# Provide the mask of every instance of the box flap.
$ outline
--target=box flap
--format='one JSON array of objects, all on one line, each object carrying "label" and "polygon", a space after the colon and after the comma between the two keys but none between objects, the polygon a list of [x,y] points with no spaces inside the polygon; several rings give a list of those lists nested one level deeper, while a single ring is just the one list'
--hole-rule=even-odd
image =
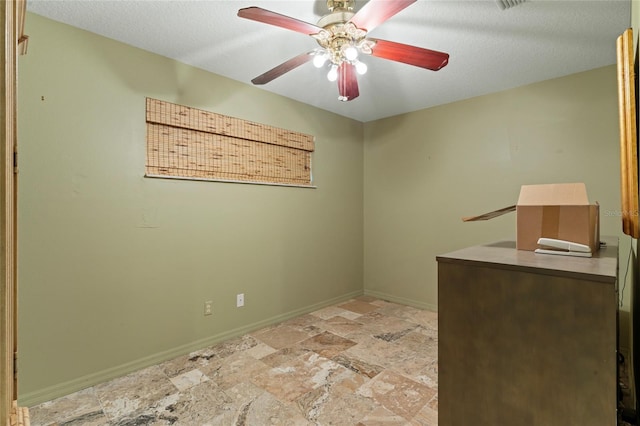
[{"label": "box flap", "polygon": [[461,219],[465,222],[469,221],[473,221],[488,220],[505,214],[516,210],[516,206],[515,205],[507,207],[487,213],[481,215],[469,217],[464,217]]},{"label": "box flap", "polygon": [[563,184],[524,185],[522,185],[518,201],[518,206],[526,206],[545,205],[549,206],[572,205],[589,205],[585,183],[565,183]]}]

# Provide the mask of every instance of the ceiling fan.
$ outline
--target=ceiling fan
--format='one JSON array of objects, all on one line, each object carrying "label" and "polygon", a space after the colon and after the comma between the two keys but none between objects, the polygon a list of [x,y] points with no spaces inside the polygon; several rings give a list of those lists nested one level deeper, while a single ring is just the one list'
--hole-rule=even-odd
[{"label": "ceiling fan", "polygon": [[321,47],[294,57],[253,79],[252,83],[258,85],[265,84],[311,60],[316,67],[320,68],[328,64],[329,69],[327,77],[330,81],[337,81],[339,93],[338,100],[349,101],[359,96],[357,74],[364,74],[367,70],[366,64],[358,59],[361,54],[373,56],[436,71],[447,65],[449,56],[445,53],[390,41],[366,37],[367,33],[417,0],[370,0],[357,12],[353,12],[355,0],[327,0],[328,14],[322,17],[316,25],[258,7],[241,8],[238,12],[238,16],[244,18],[265,23],[312,36]]}]

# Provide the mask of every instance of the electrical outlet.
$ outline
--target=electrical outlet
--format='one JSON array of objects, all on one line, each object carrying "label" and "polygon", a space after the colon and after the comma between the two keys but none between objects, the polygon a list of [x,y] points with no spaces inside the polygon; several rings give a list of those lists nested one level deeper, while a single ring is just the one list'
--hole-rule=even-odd
[{"label": "electrical outlet", "polygon": [[236,306],[239,307],[243,307],[244,305],[244,295],[242,292],[241,294],[237,294],[236,302]]},{"label": "electrical outlet", "polygon": [[204,306],[204,314],[205,316],[212,315],[213,311],[213,302],[211,301],[205,301]]}]

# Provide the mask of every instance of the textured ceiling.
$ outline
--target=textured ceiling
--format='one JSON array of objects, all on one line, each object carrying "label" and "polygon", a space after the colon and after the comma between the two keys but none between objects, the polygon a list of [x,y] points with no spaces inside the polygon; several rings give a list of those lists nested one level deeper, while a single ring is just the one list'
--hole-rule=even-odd
[{"label": "textured ceiling", "polygon": [[[308,63],[263,86],[256,87],[364,122],[503,90],[616,63],[616,37],[631,25],[630,0],[529,0],[503,11],[495,0],[419,0],[370,32],[370,36],[450,53],[449,65],[436,72],[373,57],[363,57],[369,67],[368,74],[359,77],[360,97],[348,102],[339,102],[337,86],[326,79],[326,70],[321,70]],[[325,0],[266,1],[262,0],[197,1],[121,0],[28,0],[28,11],[62,22],[249,84],[252,78],[301,53],[314,49],[318,44],[310,36],[237,17],[238,8],[257,6],[315,24],[327,12]],[[356,0],[356,11],[366,2]]]}]

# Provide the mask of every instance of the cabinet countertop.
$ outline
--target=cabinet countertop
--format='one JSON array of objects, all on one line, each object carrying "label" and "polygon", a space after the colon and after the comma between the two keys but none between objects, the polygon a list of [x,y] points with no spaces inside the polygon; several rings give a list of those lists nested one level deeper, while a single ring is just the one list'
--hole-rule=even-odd
[{"label": "cabinet countertop", "polygon": [[437,256],[436,257],[437,262],[474,264],[478,266],[490,266],[496,268],[516,270],[535,273],[559,275],[609,283],[615,283],[617,278],[618,258],[618,237],[601,237],[600,241],[606,243],[591,258],[556,255],[538,254],[531,251],[517,250],[515,241],[502,241],[470,247]]}]

